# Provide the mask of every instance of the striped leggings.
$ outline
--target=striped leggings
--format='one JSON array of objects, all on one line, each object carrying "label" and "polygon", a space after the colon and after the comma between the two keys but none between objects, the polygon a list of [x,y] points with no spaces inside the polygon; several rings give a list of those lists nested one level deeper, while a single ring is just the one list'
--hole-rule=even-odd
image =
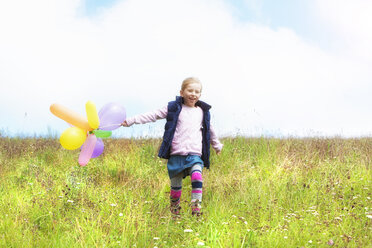
[{"label": "striped leggings", "polygon": [[[202,186],[203,182],[202,175],[202,168],[200,164],[196,164],[191,168],[190,172],[192,188],[191,198],[191,202],[196,201],[198,200],[200,203],[202,199]],[[180,199],[182,192],[182,187],[183,173],[179,173],[179,174],[172,178],[171,179],[171,191],[170,193],[172,204],[177,205],[179,205]]]}]

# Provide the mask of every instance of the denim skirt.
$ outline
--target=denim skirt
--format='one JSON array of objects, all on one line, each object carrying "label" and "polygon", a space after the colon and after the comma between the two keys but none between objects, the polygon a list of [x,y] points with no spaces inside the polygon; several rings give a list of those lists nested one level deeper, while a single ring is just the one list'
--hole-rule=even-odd
[{"label": "denim skirt", "polygon": [[172,155],[168,160],[167,166],[168,170],[169,177],[172,178],[182,172],[184,173],[183,178],[184,178],[189,175],[190,170],[193,165],[198,164],[199,164],[203,169],[204,165],[203,161],[200,156],[196,155],[189,155],[185,156],[177,155]]}]

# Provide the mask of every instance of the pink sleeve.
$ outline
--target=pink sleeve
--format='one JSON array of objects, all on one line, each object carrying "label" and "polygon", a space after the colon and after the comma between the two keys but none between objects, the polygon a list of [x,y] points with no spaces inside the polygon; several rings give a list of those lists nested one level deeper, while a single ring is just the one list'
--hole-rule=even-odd
[{"label": "pink sleeve", "polygon": [[143,124],[157,121],[157,120],[166,118],[167,114],[167,106],[166,106],[162,108],[151,112],[149,112],[125,119],[129,127],[130,126],[134,124]]},{"label": "pink sleeve", "polygon": [[216,152],[220,152],[222,150],[223,146],[223,145],[219,140],[216,134],[212,125],[211,123],[210,128],[210,132],[211,144],[213,148],[214,148]]}]

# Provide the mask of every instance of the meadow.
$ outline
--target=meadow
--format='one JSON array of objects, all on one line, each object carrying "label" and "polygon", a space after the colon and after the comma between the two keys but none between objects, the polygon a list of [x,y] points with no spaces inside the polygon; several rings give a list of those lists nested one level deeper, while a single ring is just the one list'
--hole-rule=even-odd
[{"label": "meadow", "polygon": [[372,247],[371,163],[372,159],[372,138],[345,139],[339,138],[248,138],[238,137],[221,139],[225,146],[222,153],[218,156],[212,151],[211,170],[204,170],[203,213],[201,217],[192,216],[189,204],[191,191],[190,178],[184,180],[181,217],[173,219],[169,210],[169,181],[166,169],[166,161],[156,157],[160,139],[106,139],[104,155],[91,160],[85,168],[77,164],[79,151],[69,151],[62,148],[56,138],[16,138],[0,137],[0,247],[302,247]]}]

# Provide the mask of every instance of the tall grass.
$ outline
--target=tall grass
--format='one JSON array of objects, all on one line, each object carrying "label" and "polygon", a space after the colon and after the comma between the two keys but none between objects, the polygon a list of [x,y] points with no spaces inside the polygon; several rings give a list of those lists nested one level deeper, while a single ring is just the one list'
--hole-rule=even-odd
[{"label": "tall grass", "polygon": [[204,171],[203,215],[199,218],[192,217],[189,205],[191,186],[189,177],[184,180],[181,218],[172,219],[169,210],[169,181],[166,169],[166,162],[156,157],[160,141],[155,139],[137,140],[123,140],[119,139],[105,140],[105,150],[103,155],[90,161],[86,167],[80,167],[77,163],[78,151],[68,151],[61,148],[57,139],[21,139],[0,137],[0,247],[210,247],[371,247],[371,180],[372,138],[356,139],[321,139],[315,138],[303,139],[223,138],[224,150],[218,157],[212,152],[211,169]]}]

